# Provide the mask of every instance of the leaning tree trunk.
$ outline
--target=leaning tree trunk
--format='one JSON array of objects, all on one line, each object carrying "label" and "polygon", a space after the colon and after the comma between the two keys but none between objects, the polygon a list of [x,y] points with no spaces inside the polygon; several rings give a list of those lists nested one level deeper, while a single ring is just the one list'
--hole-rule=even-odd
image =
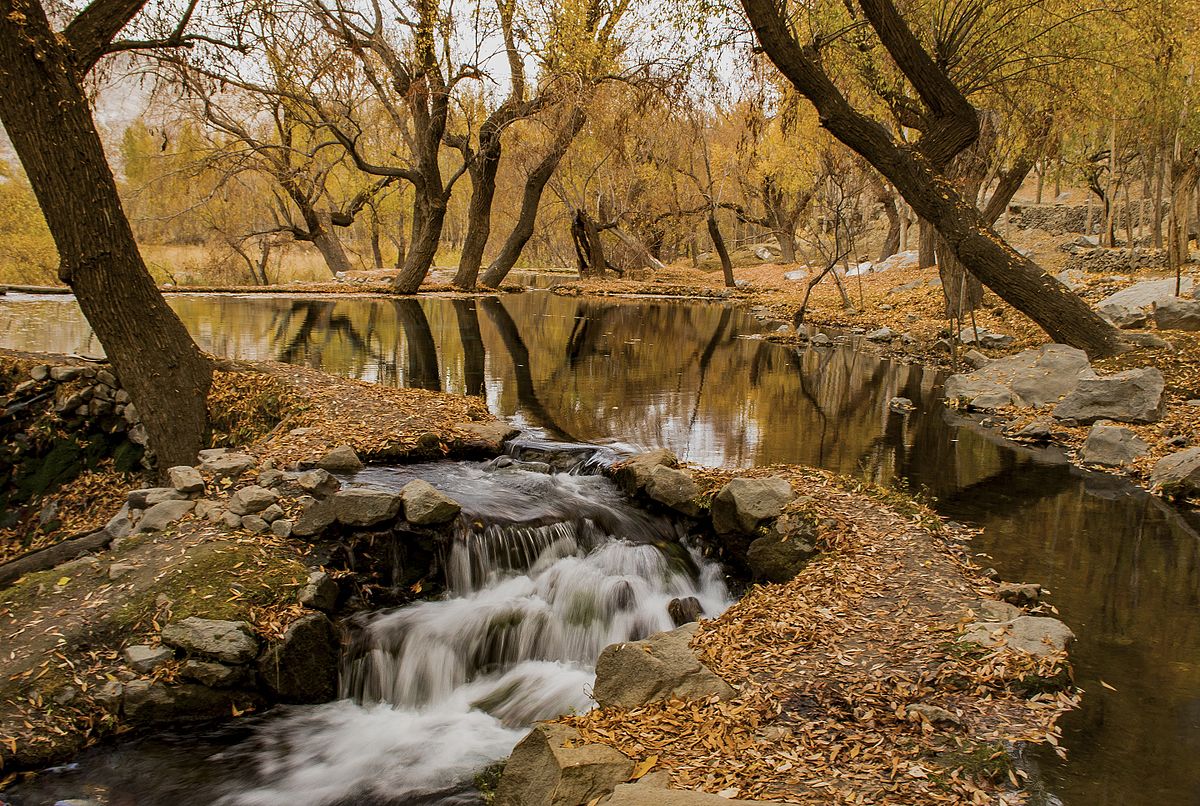
[{"label": "leaning tree trunk", "polygon": [[468,226],[462,249],[458,268],[453,281],[454,286],[464,290],[473,290],[476,285],[485,247],[489,238],[492,208],[496,185],[496,178],[502,154],[502,145],[498,134],[484,142],[476,156],[476,163],[469,173],[472,183],[472,193],[468,210]]},{"label": "leaning tree trunk", "polygon": [[33,0],[0,0],[0,72],[5,87],[0,96],[0,117],[32,185],[59,252],[61,279],[68,284],[138,411],[161,469],[196,462],[207,431],[207,399],[213,368],[158,291],[140,255],[78,77],[60,38],[52,31],[40,4]]},{"label": "leaning tree trunk", "polygon": [[581,209],[576,211],[572,224],[572,235],[577,255],[580,277],[604,277],[608,266],[600,236],[599,224],[585,211]]},{"label": "leaning tree trunk", "polygon": [[323,260],[333,276],[350,272],[352,267],[344,248],[333,229],[331,215],[327,212],[322,213],[318,212],[314,214],[316,225],[310,228],[309,239],[322,256]]},{"label": "leaning tree trunk", "polygon": [[721,263],[725,286],[731,288],[737,286],[733,273],[733,266],[715,214],[710,210],[707,219],[707,228]]}]

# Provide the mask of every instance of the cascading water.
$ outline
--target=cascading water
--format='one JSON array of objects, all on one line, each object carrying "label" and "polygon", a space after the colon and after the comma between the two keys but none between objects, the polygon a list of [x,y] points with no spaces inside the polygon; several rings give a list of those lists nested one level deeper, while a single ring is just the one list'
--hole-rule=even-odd
[{"label": "cascading water", "polygon": [[461,804],[476,802],[469,783],[472,773],[507,754],[533,721],[589,707],[595,660],[606,645],[673,628],[667,605],[674,598],[695,597],[710,617],[730,603],[720,569],[683,545],[675,525],[631,507],[609,481],[600,476],[534,473],[510,466],[441,463],[361,472],[352,483],[396,489],[412,478],[425,478],[462,501],[465,510],[443,559],[448,592],[440,599],[358,617],[344,658],[339,702],[297,710],[265,723],[251,739],[225,753],[253,760],[254,780],[232,782],[219,802],[235,806],[346,803]]}]

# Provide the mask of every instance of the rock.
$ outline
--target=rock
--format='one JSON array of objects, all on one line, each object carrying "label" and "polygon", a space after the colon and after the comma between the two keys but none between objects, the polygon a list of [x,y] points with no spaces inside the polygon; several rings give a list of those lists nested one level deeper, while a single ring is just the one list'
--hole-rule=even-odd
[{"label": "rock", "polygon": [[126,496],[127,503],[133,508],[144,509],[155,504],[170,500],[187,500],[187,495],[179,492],[172,487],[160,487],[158,488],[143,488],[129,491]]},{"label": "rock", "polygon": [[914,703],[907,706],[906,713],[909,719],[926,721],[932,724],[946,724],[958,726],[962,724],[961,719],[954,713],[944,708],[923,703]]},{"label": "rock", "polygon": [[1082,379],[1095,376],[1083,351],[1065,345],[1052,344],[991,361],[973,372],[950,376],[945,382],[944,395],[948,400],[964,400],[971,408],[992,409],[1008,405],[1041,406],[1056,402],[1076,389]]},{"label": "rock", "polygon": [[783,478],[751,479],[738,478],[731,481],[722,488],[714,499],[712,505],[713,527],[720,534],[730,534],[734,533],[751,534],[766,521],[781,514],[784,506],[796,497],[791,485]]},{"label": "rock", "polygon": [[468,435],[466,443],[478,445],[491,452],[499,451],[503,444],[521,432],[502,420],[491,420],[489,421],[460,423],[455,427],[460,431]]},{"label": "rock", "polygon": [[401,495],[373,489],[354,488],[337,492],[332,499],[335,509],[338,522],[348,526],[365,527],[374,526],[381,523],[394,521],[400,513],[402,500]]},{"label": "rock", "polygon": [[184,465],[168,468],[168,476],[171,486],[176,490],[184,494],[203,493],[205,485],[199,471],[193,467]]},{"label": "rock", "polygon": [[614,644],[605,648],[597,662],[593,696],[601,707],[634,708],[653,701],[676,698],[685,700],[706,698],[714,695],[728,699],[736,694],[735,690],[699,661],[689,646],[697,625],[689,624],[669,632],[659,633],[640,641]]},{"label": "rock", "polygon": [[265,522],[269,524],[284,516],[284,510],[277,504],[272,504],[258,514]]},{"label": "rock", "polygon": [[202,465],[213,460],[226,456],[230,452],[225,448],[211,448],[209,449],[201,449],[198,453],[198,459]]},{"label": "rock", "polygon": [[1082,378],[1074,390],[1055,407],[1052,415],[1059,420],[1070,419],[1086,424],[1105,419],[1136,423],[1156,422],[1162,417],[1164,381],[1162,374],[1157,368],[1148,367],[1118,373],[1102,378]]},{"label": "rock", "polygon": [[338,666],[340,642],[332,622],[322,613],[310,613],[293,622],[280,640],[272,643],[259,659],[257,672],[262,683],[278,700],[296,703],[319,703],[334,699],[337,692]]},{"label": "rock", "polygon": [[1154,309],[1154,316],[1156,327],[1160,330],[1174,330],[1194,332],[1200,331],[1200,300],[1188,300],[1173,296],[1156,301]]},{"label": "rock", "polygon": [[915,410],[915,405],[911,399],[903,397],[894,397],[889,400],[889,411],[900,414],[908,413]]},{"label": "rock", "polygon": [[[1120,328],[1140,327],[1146,324],[1157,302],[1175,294],[1175,278],[1141,282],[1117,292],[1098,303],[1097,310]],[[1189,295],[1194,287],[1191,278],[1183,278],[1181,292]]]},{"label": "rock", "polygon": [[242,517],[232,512],[222,510],[221,521],[224,525],[231,529],[238,529],[242,528]]},{"label": "rock", "polygon": [[259,486],[270,488],[274,487],[279,484],[284,480],[285,476],[282,471],[271,468],[261,470],[258,476],[257,482]]},{"label": "rock", "polygon": [[674,598],[667,605],[668,613],[676,627],[698,621],[703,613],[703,608],[697,597]]},{"label": "rock", "polygon": [[1066,649],[1074,639],[1074,634],[1063,622],[1049,617],[1020,616],[1009,621],[993,623],[980,622],[967,625],[966,632],[959,638],[961,642],[974,643],[984,647],[991,648],[1003,645],[1037,656],[1046,656]]},{"label": "rock", "polygon": [[652,499],[685,515],[694,517],[699,514],[700,508],[696,500],[700,492],[691,475],[686,471],[662,465],[653,466],[649,476],[649,480],[645,487],[645,493]]},{"label": "rock", "polygon": [[747,552],[747,562],[755,580],[773,583],[784,583],[792,580],[818,551],[807,535],[801,532],[797,532],[785,537],[778,534],[771,534],[755,539],[750,545]]},{"label": "rock", "polygon": [[278,501],[278,494],[271,490],[255,485],[251,485],[237,490],[231,497],[227,505],[228,511],[240,516],[259,513]]},{"label": "rock", "polygon": [[1200,447],[1177,452],[1164,457],[1156,463],[1151,473],[1150,482],[1168,496],[1177,497],[1191,495],[1200,491]]},{"label": "rock", "polygon": [[1015,432],[1013,432],[1013,436],[1019,438],[1042,442],[1051,440],[1053,433],[1053,428],[1055,424],[1053,420],[1048,418],[1036,418]]},{"label": "rock", "polygon": [[461,510],[461,504],[438,490],[427,482],[417,479],[405,484],[400,493],[403,503],[404,517],[410,524],[434,526],[446,523],[455,519]]},{"label": "rock", "polygon": [[107,523],[104,530],[115,539],[121,539],[127,537],[133,533],[134,529],[134,523],[131,515],[132,509],[130,504],[126,503],[121,508]]},{"label": "rock", "polygon": [[651,474],[656,467],[662,466],[673,468],[678,465],[678,459],[672,451],[664,448],[642,453],[624,461],[615,467],[614,480],[628,495],[634,495],[646,488],[650,481]]},{"label": "rock", "polygon": [[963,344],[976,344],[985,348],[996,348],[1008,346],[1014,340],[1012,336],[992,332],[984,328],[968,327],[961,330],[958,336],[959,342]]},{"label": "rock", "polygon": [[243,666],[231,666],[214,662],[189,659],[180,666],[180,674],[183,678],[194,681],[211,688],[233,688],[245,682],[249,676],[249,670]]},{"label": "rock", "polygon": [[197,518],[204,519],[212,521],[219,520],[219,516],[213,516],[213,512],[223,509],[220,503],[205,499],[197,499],[194,504],[194,511]]},{"label": "rock", "polygon": [[1025,614],[1022,610],[1014,605],[1009,603],[992,599],[980,599],[971,609],[979,615],[979,621],[990,622],[1002,622],[1009,621]]},{"label": "rock", "polygon": [[1109,467],[1121,467],[1148,453],[1150,446],[1129,429],[1100,421],[1093,425],[1081,450],[1079,458],[1085,463]]},{"label": "rock", "polygon": [[767,806],[784,803],[780,801],[751,801],[726,797],[720,794],[713,794],[701,791],[669,789],[666,785],[658,786],[647,777],[635,783],[623,783],[616,786],[609,798],[601,799],[598,806]]},{"label": "rock", "polygon": [[162,646],[134,645],[126,648],[122,654],[125,663],[140,674],[148,674],[174,658],[174,651],[168,647]]},{"label": "rock", "polygon": [[867,333],[865,337],[870,341],[889,342],[896,338],[897,333],[889,327],[884,327]]},{"label": "rock", "polygon": [[66,366],[55,366],[50,369],[49,374],[50,378],[55,381],[60,383],[78,379],[83,373],[82,367]]},{"label": "rock", "polygon": [[309,575],[307,583],[298,596],[298,600],[301,605],[310,608],[327,612],[334,610],[339,594],[339,589],[335,581],[324,571],[316,571]]},{"label": "rock", "polygon": [[32,380],[40,382],[45,380],[50,377],[50,367],[47,365],[37,365],[30,372],[30,376]]},{"label": "rock", "polygon": [[135,724],[158,724],[197,721],[206,721],[222,717],[228,717],[233,703],[229,694],[216,691],[205,686],[191,684],[173,685],[145,680],[133,680],[125,685],[123,710],[126,721]]},{"label": "rock", "polygon": [[832,344],[831,338],[826,333],[815,333],[810,339],[810,345],[818,347],[826,347]]},{"label": "rock", "polygon": [[971,349],[963,355],[964,362],[975,369],[980,369],[990,363],[991,359],[977,350]]},{"label": "rock", "polygon": [[170,624],[163,628],[161,636],[163,643],[189,653],[203,656],[227,663],[237,664],[251,661],[258,653],[258,640],[252,636],[249,625],[245,622],[224,621],[190,617]]},{"label": "rock", "polygon": [[997,595],[1001,601],[1016,605],[1034,604],[1041,600],[1042,590],[1041,585],[1034,583],[1001,583],[997,590]]},{"label": "rock", "polygon": [[246,515],[241,517],[239,525],[243,529],[253,534],[260,534],[268,531],[269,525],[266,520],[257,515]]},{"label": "rock", "polygon": [[143,532],[161,531],[171,524],[179,520],[189,513],[193,507],[193,502],[184,500],[171,500],[156,504],[146,509],[138,523],[137,530]]},{"label": "rock", "polygon": [[612,791],[614,787],[628,779],[633,772],[634,762],[609,745],[585,744],[577,729],[555,723],[538,723],[514,749],[505,765],[496,793],[494,806],[577,806],[590,803]]},{"label": "rock", "polygon": [[254,466],[256,462],[254,457],[243,453],[222,453],[218,455],[211,455],[208,459],[204,455],[209,451],[202,451],[200,457],[202,461],[200,467],[201,471],[211,474],[215,480],[235,479]]},{"label": "rock", "polygon": [[292,525],[292,534],[301,537],[310,537],[318,534],[336,522],[337,514],[333,499],[310,499],[303,508],[300,515]]},{"label": "rock", "polygon": [[290,537],[293,532],[293,523],[290,519],[281,518],[272,522],[270,526],[270,530],[273,535],[285,539]]},{"label": "rock", "polygon": [[317,463],[317,467],[332,473],[353,473],[361,470],[364,466],[354,449],[348,445],[341,445],[326,453]]},{"label": "rock", "polygon": [[125,687],[123,683],[114,680],[106,682],[98,688],[90,690],[92,698],[101,708],[116,715],[120,711]]},{"label": "rock", "polygon": [[318,468],[301,473],[297,478],[297,484],[304,491],[316,497],[321,498],[336,493],[341,487],[341,483],[330,473],[326,470]]},{"label": "rock", "polygon": [[114,562],[109,566],[107,574],[110,581],[116,581],[126,576],[136,570],[137,566],[125,563]]}]

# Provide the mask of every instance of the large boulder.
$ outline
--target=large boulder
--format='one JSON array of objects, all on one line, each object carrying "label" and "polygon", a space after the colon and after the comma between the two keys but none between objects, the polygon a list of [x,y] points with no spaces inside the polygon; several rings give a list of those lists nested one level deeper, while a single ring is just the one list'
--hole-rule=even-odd
[{"label": "large boulder", "polygon": [[259,679],[277,700],[296,703],[317,703],[332,700],[336,696],[338,673],[339,639],[332,622],[322,613],[311,613],[292,623],[280,640],[272,643],[259,659],[258,666]]},{"label": "large boulder", "polygon": [[1172,296],[1157,301],[1154,310],[1154,316],[1156,327],[1160,330],[1200,331],[1200,300],[1190,300]]},{"label": "large boulder", "polygon": [[146,532],[161,531],[171,524],[181,519],[191,511],[194,505],[193,501],[181,500],[167,500],[153,505],[146,509],[138,523],[137,528],[139,532]]},{"label": "large boulder", "polygon": [[664,465],[657,465],[651,470],[645,492],[652,499],[682,514],[693,517],[699,514],[698,496],[700,491],[689,472]]},{"label": "large boulder", "polygon": [[402,503],[400,495],[378,490],[355,488],[337,492],[333,497],[337,520],[344,525],[358,527],[370,527],[381,523],[393,521],[399,515]]},{"label": "large boulder", "polygon": [[787,504],[795,498],[796,494],[787,479],[777,478],[753,479],[738,478],[731,481],[722,488],[714,499],[711,507],[714,529],[720,534],[752,534],[767,521],[779,516]]},{"label": "large boulder", "polygon": [[726,699],[737,694],[733,688],[700,662],[689,646],[697,625],[692,623],[668,632],[655,634],[641,641],[612,644],[604,649],[597,662],[593,696],[601,707],[635,708],[652,701],[668,699],[700,699],[715,695]]},{"label": "large boulder", "polygon": [[251,633],[250,625],[242,621],[225,621],[191,617],[169,624],[163,628],[161,636],[163,644],[197,655],[232,664],[244,663],[254,659],[258,651],[258,641]]},{"label": "large boulder", "polygon": [[1162,458],[1155,464],[1150,477],[1151,483],[1169,496],[1186,496],[1200,492],[1200,447],[1196,447],[1174,453]]},{"label": "large boulder", "polygon": [[1023,615],[1006,622],[977,622],[968,625],[959,640],[965,643],[973,643],[988,648],[992,648],[1004,645],[1037,656],[1047,656],[1067,649],[1076,636],[1062,621],[1053,618]]},{"label": "large boulder", "polygon": [[616,466],[614,474],[614,481],[628,494],[633,495],[642,490],[650,483],[652,471],[657,467],[663,466],[671,468],[678,466],[678,460],[675,454],[670,450],[663,448],[634,456]]},{"label": "large boulder", "polygon": [[440,525],[454,520],[461,511],[461,504],[423,480],[418,479],[410,482],[403,487],[400,493],[402,499],[405,518],[410,524],[431,526]]},{"label": "large boulder", "polygon": [[495,795],[494,806],[579,806],[590,803],[612,791],[617,785],[627,780],[633,772],[633,761],[608,745],[584,743],[578,731],[568,726],[555,723],[538,723],[515,748],[506,763]]},{"label": "large boulder", "polygon": [[1093,425],[1080,452],[1080,460],[1086,463],[1109,467],[1119,467],[1129,464],[1149,451],[1149,445],[1142,440],[1132,430],[1101,421]]},{"label": "large boulder", "polygon": [[1071,419],[1081,423],[1090,423],[1104,419],[1135,423],[1149,423],[1161,419],[1164,404],[1163,393],[1165,385],[1163,375],[1157,368],[1149,367],[1117,373],[1111,376],[1081,379],[1073,392],[1063,399],[1054,409],[1053,416],[1059,419]]},{"label": "large boulder", "polygon": [[1051,344],[988,362],[976,371],[951,376],[945,381],[944,396],[950,400],[964,400],[971,408],[992,409],[1008,405],[1041,406],[1056,402],[1074,390],[1082,378],[1094,377],[1086,353],[1068,345]]},{"label": "large boulder", "polygon": [[[1098,303],[1097,310],[1119,327],[1124,328],[1141,327],[1147,323],[1158,302],[1176,294],[1174,277],[1161,280],[1144,281],[1117,292]],[[1193,281],[1189,278],[1182,278],[1181,293],[1190,294],[1193,289]]]}]

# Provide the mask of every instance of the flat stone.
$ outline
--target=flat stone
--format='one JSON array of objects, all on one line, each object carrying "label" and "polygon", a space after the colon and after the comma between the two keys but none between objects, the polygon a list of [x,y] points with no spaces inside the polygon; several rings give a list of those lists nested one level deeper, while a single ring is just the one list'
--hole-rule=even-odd
[{"label": "flat stone", "polygon": [[991,599],[981,599],[972,607],[973,611],[979,615],[978,621],[987,622],[1002,622],[1009,621],[1025,614],[1020,608],[1010,603]]},{"label": "flat stone", "polygon": [[296,480],[299,487],[307,493],[319,498],[334,494],[341,488],[341,484],[331,473],[326,470],[318,468],[301,473]]},{"label": "flat stone", "polygon": [[249,676],[249,669],[244,666],[231,666],[215,662],[189,659],[180,666],[180,675],[185,679],[194,681],[210,688],[233,688],[245,682]]},{"label": "flat stone", "polygon": [[66,366],[55,366],[50,369],[49,374],[51,379],[57,382],[65,382],[77,379],[84,373],[82,367]]},{"label": "flat stone", "polygon": [[258,678],[274,698],[285,702],[302,703],[319,703],[336,698],[340,644],[337,632],[332,623],[323,613],[310,613],[293,622],[287,629],[283,637],[269,646],[258,662]]},{"label": "flat stone", "polygon": [[640,641],[614,644],[605,648],[597,662],[593,696],[601,707],[635,708],[653,701],[668,699],[701,699],[713,696],[728,698],[737,694],[733,688],[700,662],[689,646],[697,625],[689,624],[669,632],[659,633]]},{"label": "flat stone", "polygon": [[714,498],[711,509],[714,529],[720,534],[752,534],[766,521],[779,516],[787,504],[795,498],[796,494],[787,480],[780,478],[755,479],[737,478],[725,485]]},{"label": "flat stone", "polygon": [[1109,467],[1119,467],[1129,464],[1149,452],[1149,445],[1129,429],[1100,421],[1093,425],[1080,452],[1080,460],[1085,463]]},{"label": "flat stone", "polygon": [[348,526],[369,527],[382,523],[394,521],[400,513],[402,502],[402,495],[379,490],[356,488],[338,491],[332,498],[338,522]]},{"label": "flat stone", "polygon": [[255,466],[256,462],[255,458],[247,454],[223,452],[211,458],[205,458],[202,450],[200,470],[211,475],[217,480],[235,479],[251,468]]},{"label": "flat stone", "polygon": [[1148,367],[1121,372],[1102,378],[1082,378],[1072,392],[1055,407],[1052,415],[1059,420],[1068,419],[1085,424],[1105,419],[1134,423],[1158,422],[1163,412],[1163,393],[1165,385],[1163,374],[1156,368]]},{"label": "flat stone", "polygon": [[364,465],[352,447],[348,445],[340,445],[327,453],[316,463],[319,468],[332,473],[352,473],[362,469]]},{"label": "flat stone", "polygon": [[335,504],[332,499],[310,499],[302,508],[300,516],[292,523],[292,534],[301,537],[312,537],[322,532],[336,522],[337,516]]},{"label": "flat stone", "polygon": [[[1175,282],[1174,277],[1160,280],[1145,281],[1116,292],[1098,303],[1097,310],[1120,328],[1141,327],[1147,323],[1157,302],[1173,296],[1175,292]],[[1193,283],[1190,278],[1183,278],[1182,293],[1187,294],[1192,293]]]},{"label": "flat stone", "polygon": [[160,531],[188,514],[193,509],[193,502],[185,500],[169,500],[154,505],[145,510],[137,525],[137,531],[142,532]]},{"label": "flat stone", "polygon": [[190,653],[233,664],[245,663],[253,659],[258,653],[258,641],[253,636],[249,625],[242,621],[226,621],[190,617],[163,627],[161,636],[163,643]]},{"label": "flat stone", "polygon": [[493,420],[489,421],[459,423],[455,429],[467,435],[467,442],[477,443],[491,450],[499,450],[504,443],[521,432],[502,420]]},{"label": "flat stone", "polygon": [[277,502],[278,494],[271,490],[255,485],[251,485],[237,490],[231,497],[227,505],[227,509],[234,514],[242,516],[261,512]]},{"label": "flat stone", "polygon": [[1154,316],[1156,327],[1160,330],[1173,330],[1195,332],[1200,330],[1200,300],[1187,299],[1171,296],[1156,301],[1154,309]]},{"label": "flat stone", "polygon": [[220,692],[204,686],[192,684],[173,685],[145,680],[132,680],[124,686],[123,710],[125,719],[132,724],[165,724],[206,721],[228,716],[234,702],[228,692]]},{"label": "flat stone", "polygon": [[1052,344],[991,361],[974,371],[951,376],[944,382],[945,399],[965,401],[971,408],[992,409],[1009,405],[1030,406],[1043,406],[1057,401],[1074,391],[1082,379],[1094,376],[1085,352],[1065,345]]},{"label": "flat stone", "polygon": [[651,471],[644,491],[650,498],[682,514],[693,517],[699,514],[700,508],[697,501],[700,491],[689,472],[664,465],[656,465]]},{"label": "flat stone", "polygon": [[1156,463],[1151,473],[1150,482],[1168,496],[1186,496],[1200,492],[1200,447],[1196,447],[1174,453],[1164,457]]},{"label": "flat stone", "polygon": [[133,645],[123,650],[122,655],[125,663],[135,671],[141,674],[148,674],[174,658],[174,651],[170,648],[165,646]]},{"label": "flat stone", "polygon": [[145,498],[144,507],[150,507],[163,502],[168,501],[189,500],[189,496],[172,487],[170,488],[156,488],[149,491]]},{"label": "flat stone", "polygon": [[187,494],[202,493],[205,487],[203,479],[198,469],[184,465],[168,468],[168,478],[172,487],[181,493]]},{"label": "flat stone", "polygon": [[959,641],[991,648],[1006,645],[1011,648],[1026,652],[1035,656],[1047,656],[1067,649],[1076,636],[1062,621],[1047,617],[1021,616],[1007,622],[969,624]]},{"label": "flat stone", "polygon": [[443,524],[454,520],[461,510],[461,504],[438,490],[427,482],[417,479],[405,485],[400,494],[402,499],[405,519],[411,524],[432,526]]},{"label": "flat stone", "polygon": [[538,723],[514,749],[507,762],[497,788],[494,806],[579,806],[589,804],[607,794],[633,774],[633,762],[613,747],[606,745],[585,743],[578,731],[568,726],[556,723]]}]

